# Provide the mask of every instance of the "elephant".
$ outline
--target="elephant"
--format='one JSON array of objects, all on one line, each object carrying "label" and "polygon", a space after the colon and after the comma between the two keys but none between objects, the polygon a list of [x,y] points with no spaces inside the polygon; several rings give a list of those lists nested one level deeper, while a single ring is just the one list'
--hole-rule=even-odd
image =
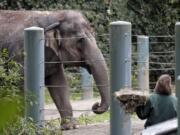
[{"label": "elephant", "polygon": [[[101,51],[98,47],[90,24],[80,11],[71,10],[51,11],[20,11],[0,10],[0,49],[7,48],[11,57],[19,62],[23,62],[24,30],[25,28],[33,26],[44,28],[45,38],[45,61],[49,61],[45,64],[45,83],[52,98],[60,114],[61,118],[61,128],[65,130],[76,128],[76,122],[74,121],[72,109],[70,102],[68,91],[68,86],[67,81],[64,70],[67,67],[82,67],[86,68],[93,77],[97,86],[101,97],[101,101],[93,104],[92,107],[92,111],[97,114],[105,113],[108,110],[110,102],[110,94],[108,84],[109,84],[108,77],[107,69],[107,65]],[[48,62],[59,61],[59,63],[48,63]],[[62,87],[54,87],[56,86],[64,86]],[[51,85],[53,87],[47,87]]]}]

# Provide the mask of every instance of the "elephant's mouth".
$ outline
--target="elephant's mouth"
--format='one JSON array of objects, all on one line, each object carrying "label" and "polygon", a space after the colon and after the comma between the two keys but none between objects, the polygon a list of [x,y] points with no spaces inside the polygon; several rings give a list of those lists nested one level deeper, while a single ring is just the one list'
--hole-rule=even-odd
[{"label": "elephant's mouth", "polygon": [[67,67],[74,67],[74,66],[78,67],[82,67],[86,69],[88,69],[86,70],[90,73],[88,74],[92,74],[92,71],[90,65],[85,62],[76,62],[72,63],[64,63],[64,67],[66,68]]},{"label": "elephant's mouth", "polygon": [[89,73],[89,74],[93,74],[92,73],[90,66],[87,64],[85,64],[84,68],[86,68]]}]

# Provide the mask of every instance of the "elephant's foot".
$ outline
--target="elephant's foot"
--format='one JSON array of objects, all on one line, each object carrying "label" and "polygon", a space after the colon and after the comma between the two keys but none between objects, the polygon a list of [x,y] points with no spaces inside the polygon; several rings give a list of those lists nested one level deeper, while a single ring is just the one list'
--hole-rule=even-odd
[{"label": "elephant's foot", "polygon": [[78,128],[76,119],[74,118],[62,118],[61,123],[61,130],[66,130],[77,129]]}]

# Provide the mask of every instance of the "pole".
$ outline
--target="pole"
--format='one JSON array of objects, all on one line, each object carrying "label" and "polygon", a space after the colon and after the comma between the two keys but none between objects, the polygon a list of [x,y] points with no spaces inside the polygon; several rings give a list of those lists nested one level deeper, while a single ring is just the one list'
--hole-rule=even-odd
[{"label": "pole", "polygon": [[111,110],[110,119],[111,117],[110,129],[111,135],[131,135],[131,126],[130,115],[126,113],[125,112],[120,106],[118,102],[113,98],[113,93],[125,87],[131,87],[131,23],[122,21],[116,21],[118,22],[114,22],[110,23],[110,32],[111,52],[111,107],[110,112]]},{"label": "pole", "polygon": [[[179,39],[180,35],[180,22],[177,22],[175,25],[175,53],[176,51],[175,59],[176,63],[175,74],[175,79],[176,91],[176,95],[179,100],[180,98],[180,60],[179,62],[180,54],[180,37]],[[177,111],[178,119],[178,135],[180,135],[180,102],[178,102],[178,107]]]},{"label": "pole", "polygon": [[44,31],[42,28],[36,27],[29,27],[31,28],[26,28],[24,31],[25,37],[24,41],[25,47],[25,91],[26,103],[25,114],[26,118],[27,118],[31,117],[36,124],[41,125],[44,119],[44,114],[42,110],[44,107],[44,62],[43,64],[44,58]]},{"label": "pole", "polygon": [[149,37],[145,36],[138,36],[137,38],[137,42],[138,58],[138,89],[139,87],[142,92],[144,90],[149,91]]},{"label": "pole", "polygon": [[81,68],[81,84],[83,92],[82,97],[83,100],[88,100],[93,98],[93,85],[92,87],[93,83],[92,77],[85,68]]}]

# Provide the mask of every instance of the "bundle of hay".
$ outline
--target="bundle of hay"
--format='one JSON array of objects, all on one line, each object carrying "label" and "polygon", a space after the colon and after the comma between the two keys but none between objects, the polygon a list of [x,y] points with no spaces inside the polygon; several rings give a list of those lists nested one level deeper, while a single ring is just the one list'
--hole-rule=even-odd
[{"label": "bundle of hay", "polygon": [[148,94],[142,91],[132,90],[126,89],[122,89],[114,93],[115,97],[119,102],[120,104],[124,109],[126,113],[130,113],[134,112],[137,106],[140,106],[145,104],[147,99]]}]

